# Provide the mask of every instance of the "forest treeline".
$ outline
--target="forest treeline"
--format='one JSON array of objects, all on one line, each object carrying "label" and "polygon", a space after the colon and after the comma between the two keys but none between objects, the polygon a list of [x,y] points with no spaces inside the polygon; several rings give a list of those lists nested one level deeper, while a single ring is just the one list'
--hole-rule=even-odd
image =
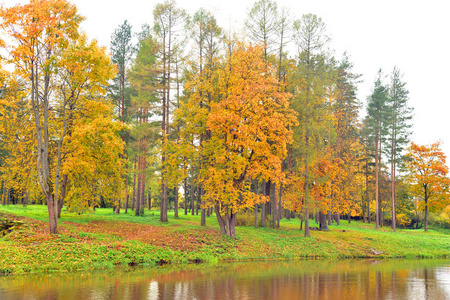
[{"label": "forest treeline", "polygon": [[160,207],[160,222],[168,222],[167,211],[173,208],[175,219],[180,214],[201,214],[201,225],[206,224],[207,217],[215,216],[223,234],[234,237],[236,222],[258,227],[278,226],[281,218],[301,218],[305,236],[309,236],[309,218],[315,217],[323,231],[330,223],[352,218],[374,223],[377,229],[382,226],[427,228],[430,212],[434,223],[450,227],[447,168],[439,143],[424,146],[410,143],[413,110],[408,103],[408,90],[400,70],[395,67],[386,75],[380,69],[364,107],[356,94],[361,75],[354,72],[352,63],[347,53],[338,59],[330,49],[330,40],[323,19],[312,14],[295,16],[272,0],[259,0],[249,9],[243,30],[229,31],[222,29],[211,12],[200,9],[190,16],[172,0],[156,4],[148,24],[135,31],[126,20],[112,30],[110,50],[90,40],[79,28],[84,19],[73,4],[65,0],[31,0],[29,4],[1,8],[0,147],[0,164],[3,204],[48,204],[50,232],[55,233],[62,206],[80,213],[96,206],[111,207],[117,213],[144,214],[145,208]]}]

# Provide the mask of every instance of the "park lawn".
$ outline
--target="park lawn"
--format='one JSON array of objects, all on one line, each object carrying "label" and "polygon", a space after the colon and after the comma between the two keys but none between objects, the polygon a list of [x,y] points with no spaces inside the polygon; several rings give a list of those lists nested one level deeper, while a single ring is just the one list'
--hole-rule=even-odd
[{"label": "park lawn", "polygon": [[[110,268],[119,265],[150,265],[170,263],[175,264],[204,262],[215,263],[222,261],[308,259],[375,258],[441,258],[450,256],[450,230],[432,229],[427,232],[420,230],[399,229],[394,233],[390,228],[384,227],[376,231],[373,224],[342,221],[340,226],[332,224],[327,232],[311,231],[311,238],[304,238],[298,219],[287,220],[283,218],[278,229],[240,226],[236,228],[236,239],[221,236],[215,215],[207,218],[207,226],[200,226],[200,216],[185,215],[181,210],[179,219],[174,219],[173,212],[169,212],[169,223],[164,224],[159,221],[159,210],[146,211],[144,216],[137,217],[130,211],[126,215],[123,209],[119,216],[110,209],[100,209],[80,215],[63,210],[58,226],[59,235],[48,234],[47,206],[32,205],[26,206],[0,206],[0,218],[5,217],[24,221],[25,225],[0,239],[0,274],[61,271]],[[312,221],[309,226],[318,226]]]}]

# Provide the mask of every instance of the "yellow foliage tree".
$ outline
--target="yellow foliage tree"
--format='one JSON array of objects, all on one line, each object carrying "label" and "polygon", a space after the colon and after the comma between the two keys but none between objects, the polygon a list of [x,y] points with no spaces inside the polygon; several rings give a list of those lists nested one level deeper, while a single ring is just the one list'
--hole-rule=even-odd
[{"label": "yellow foliage tree", "polygon": [[[281,162],[286,156],[286,147],[292,138],[292,132],[289,128],[295,124],[294,112],[289,107],[290,94],[285,92],[276,77],[276,69],[262,58],[263,46],[250,46],[240,42],[231,43],[226,57],[219,63],[212,79],[215,84],[208,87],[208,93],[202,93],[206,96],[210,92],[216,101],[211,103],[205,122],[209,138],[203,142],[201,157],[205,160],[205,166],[200,174],[200,180],[204,188],[204,193],[202,201],[204,207],[214,207],[222,233],[235,238],[235,228],[236,214],[243,209],[253,207],[255,203],[268,201],[268,197],[260,196],[251,192],[247,179],[251,177],[280,182],[284,176],[281,167]],[[198,92],[193,89],[190,97],[199,97]]]}]

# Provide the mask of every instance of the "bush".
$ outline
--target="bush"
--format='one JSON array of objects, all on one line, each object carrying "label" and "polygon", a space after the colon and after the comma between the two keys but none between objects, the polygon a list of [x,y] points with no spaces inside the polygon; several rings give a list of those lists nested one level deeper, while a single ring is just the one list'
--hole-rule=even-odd
[{"label": "bush", "polygon": [[254,215],[253,211],[249,211],[242,213],[238,213],[236,219],[236,226],[254,226]]},{"label": "bush", "polygon": [[398,225],[398,227],[404,228],[411,225],[411,220],[406,214],[402,213],[396,215],[396,225]]},{"label": "bush", "polygon": [[[254,227],[255,223],[254,215],[254,211],[252,209],[251,211],[247,211],[242,213],[238,213],[237,215],[236,222],[236,226],[245,226]],[[270,215],[266,215],[266,227],[272,227],[272,216]],[[262,214],[258,213],[258,226],[261,227],[261,215]]]}]

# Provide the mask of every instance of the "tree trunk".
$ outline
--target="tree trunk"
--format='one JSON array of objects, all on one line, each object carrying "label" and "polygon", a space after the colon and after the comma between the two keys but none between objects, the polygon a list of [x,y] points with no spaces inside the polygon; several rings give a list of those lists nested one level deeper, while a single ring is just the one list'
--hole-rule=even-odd
[{"label": "tree trunk", "polygon": [[22,204],[25,208],[27,206],[28,202],[28,190],[26,187],[23,193],[23,197]]},{"label": "tree trunk", "polygon": [[188,211],[187,206],[188,202],[187,193],[187,178],[185,178],[184,181],[184,214],[187,215]]},{"label": "tree trunk", "polygon": [[61,211],[63,207],[64,203],[65,196],[67,187],[68,175],[66,174],[63,175],[63,180],[61,186],[61,194],[58,201],[58,218],[62,217],[61,216]]},{"label": "tree trunk", "polygon": [[303,221],[304,215],[302,216],[301,212],[300,214],[299,212],[300,226],[300,230],[303,230]]},{"label": "tree trunk", "polygon": [[192,181],[191,184],[191,215],[194,216],[195,214],[195,208],[194,210],[195,202],[195,198],[194,189],[193,180],[190,181]]},{"label": "tree trunk", "polygon": [[200,192],[200,184],[198,184],[197,187],[196,202],[195,210],[195,214],[198,215],[199,209]]},{"label": "tree trunk", "polygon": [[276,228],[277,226],[278,213],[277,208],[278,201],[277,198],[276,185],[277,184],[273,183],[273,197],[272,220],[273,224],[272,225],[273,228]]},{"label": "tree trunk", "polygon": [[227,227],[227,236],[232,237],[234,240],[235,236],[235,231],[236,215],[238,214],[230,212],[229,214],[228,211],[225,215]]},{"label": "tree trunk", "polygon": [[148,195],[148,202],[147,200],[148,204],[148,210],[151,210],[152,206],[151,200],[152,198],[152,192],[151,188],[149,188]]},{"label": "tree trunk", "polygon": [[163,222],[168,222],[167,209],[168,202],[167,195],[167,186],[164,182],[162,185],[161,201],[160,210],[161,208],[160,215],[160,221]]},{"label": "tree trunk", "polygon": [[338,211],[335,215],[336,224],[339,226],[341,225],[340,220],[340,214]]},{"label": "tree trunk", "polygon": [[201,194],[200,200],[201,202],[201,226],[205,226],[206,224],[206,211],[202,204],[204,204],[204,201],[201,199],[204,197],[202,197],[204,193],[203,186],[202,186],[200,190]]},{"label": "tree trunk", "polygon": [[[428,230],[428,196],[429,195],[425,194],[425,200],[424,198],[425,203],[424,218],[424,231],[427,232]],[[425,189],[426,191],[426,188]]]},{"label": "tree trunk", "polygon": [[379,140],[378,133],[379,135],[379,130],[377,129],[375,141],[376,146],[375,149],[375,189],[376,209],[376,229],[378,229],[380,225],[380,218],[379,211],[380,207],[379,202],[379,154],[378,156],[379,147],[378,142],[379,144]]},{"label": "tree trunk", "polygon": [[179,198],[178,187],[175,187],[174,190],[175,197],[174,204],[174,218],[178,218],[179,217],[178,212],[178,204]]},{"label": "tree trunk", "polygon": [[392,157],[391,168],[391,191],[392,209],[392,228],[395,233],[396,230],[396,221],[395,202],[395,164]]},{"label": "tree trunk", "polygon": [[[261,227],[266,227],[265,216],[266,218],[266,204],[265,202],[261,204]],[[266,191],[267,193],[266,187],[267,183],[266,183],[265,179],[263,179],[262,184],[262,191],[263,195],[267,196]]]},{"label": "tree trunk", "polygon": [[327,214],[327,218],[328,226],[330,226],[332,222],[332,214],[330,210],[328,210]]},{"label": "tree trunk", "polygon": [[215,206],[215,211],[218,222],[221,230],[221,234],[224,235],[226,235],[226,226],[224,221],[221,215],[220,211],[220,207],[217,203]]},{"label": "tree trunk", "polygon": [[[255,204],[254,207],[254,227],[257,228],[258,228],[258,204]],[[255,195],[259,195],[258,182],[258,181],[256,178],[254,181],[254,193]]]},{"label": "tree trunk", "polygon": [[127,214],[129,203],[129,182],[128,165],[128,159],[126,163],[127,167],[127,170],[126,174],[127,178],[126,179],[126,186],[125,190],[126,194],[125,199],[125,214]]},{"label": "tree trunk", "polygon": [[116,207],[116,214],[120,214],[121,202],[120,198],[118,198],[117,203],[118,201],[118,205]]},{"label": "tree trunk", "polygon": [[371,221],[370,202],[369,197],[369,183],[368,176],[369,178],[368,167],[368,161],[366,157],[365,164],[366,174],[365,183],[366,187],[365,194],[367,206],[367,221],[370,225]]},{"label": "tree trunk", "polygon": [[55,208],[53,196],[50,194],[46,196],[47,202],[47,204],[49,217],[49,221],[50,233],[53,234],[57,234],[57,217],[55,214]]},{"label": "tree trunk", "polygon": [[140,197],[140,191],[141,191],[140,187],[141,183],[140,176],[139,174],[138,177],[136,191],[136,205],[135,216],[139,216],[140,214],[140,202],[141,204]]},{"label": "tree trunk", "polygon": [[130,209],[134,210],[135,209],[136,197],[136,174],[137,170],[136,167],[136,163],[137,159],[135,154],[134,164],[134,168],[135,172],[133,176],[133,187],[132,204],[132,208]]},{"label": "tree trunk", "polygon": [[282,218],[283,207],[282,204],[282,200],[283,186],[281,182],[280,185],[278,197],[277,212],[278,212],[277,217],[277,226],[279,229],[280,225],[280,221]]},{"label": "tree trunk", "polygon": [[351,215],[350,211],[347,215],[347,219],[349,224],[351,223]]},{"label": "tree trunk", "polygon": [[2,201],[2,205],[5,206],[6,204],[6,197],[7,197],[6,193],[7,189],[6,185],[6,181],[7,180],[3,181],[3,186]]},{"label": "tree trunk", "polygon": [[[304,191],[304,202],[305,222],[305,232],[304,236],[307,237],[311,236],[310,235],[309,224],[309,213],[308,209],[309,203],[308,205],[309,189],[309,182],[308,184],[309,178],[308,158],[308,154],[306,154],[305,172]],[[306,147],[308,148],[309,143],[309,139],[308,130],[306,133]]]},{"label": "tree trunk", "polygon": [[329,231],[329,229],[327,225],[327,213],[323,213],[321,210],[318,214],[319,216],[319,229],[322,231]]}]

